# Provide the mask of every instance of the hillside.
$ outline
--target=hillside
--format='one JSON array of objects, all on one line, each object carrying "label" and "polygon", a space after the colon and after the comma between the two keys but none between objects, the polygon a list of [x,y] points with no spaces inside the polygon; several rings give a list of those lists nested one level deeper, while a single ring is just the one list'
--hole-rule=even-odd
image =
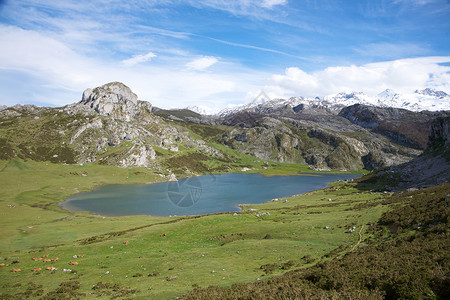
[{"label": "hillside", "polygon": [[[74,163],[81,164],[92,163],[125,167],[145,167],[160,171],[162,176],[184,175],[226,171],[229,166],[251,168],[253,164],[260,166],[266,161],[306,164],[313,170],[369,170],[404,163],[419,155],[424,148],[429,124],[438,116],[446,116],[449,112],[413,112],[401,109],[374,107],[356,104],[337,111],[318,105],[292,107],[289,103],[270,107],[265,103],[247,110],[239,110],[220,116],[204,116],[189,110],[164,110],[153,107],[149,102],[138,100],[138,96],[122,83],[115,82],[84,91],[81,101],[61,108],[38,107],[30,105],[18,105],[4,109],[0,113],[0,159],[20,158],[59,163]],[[179,165],[181,160],[185,162],[185,166]]]},{"label": "hillside", "polygon": [[450,186],[447,184],[414,192],[398,194],[384,201],[383,204],[395,204],[394,208],[385,214],[374,224],[366,224],[373,235],[361,238],[365,246],[354,252],[350,252],[335,259],[319,263],[313,267],[291,271],[281,276],[257,282],[236,284],[230,287],[219,287],[197,288],[180,299],[309,299],[313,298],[332,299],[448,299],[450,292],[449,286],[450,258],[448,247],[450,243],[449,226],[448,194]]}]

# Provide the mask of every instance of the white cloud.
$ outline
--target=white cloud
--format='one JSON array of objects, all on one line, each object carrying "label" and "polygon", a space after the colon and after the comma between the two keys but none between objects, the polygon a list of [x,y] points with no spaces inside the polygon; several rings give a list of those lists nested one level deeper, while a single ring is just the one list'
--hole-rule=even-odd
[{"label": "white cloud", "polygon": [[124,65],[130,67],[135,65],[138,64],[146,62],[157,56],[157,55],[152,52],[150,52],[144,55],[136,55],[131,58],[122,61],[122,62]]},{"label": "white cloud", "polygon": [[215,64],[219,61],[216,57],[208,56],[203,56],[205,57],[198,58],[186,64],[186,67],[193,70],[198,70],[198,71],[207,69],[208,68]]},{"label": "white cloud", "polygon": [[[141,64],[129,69],[121,60],[115,62],[101,57],[93,58],[79,53],[57,40],[35,31],[21,29],[17,27],[0,25],[0,79],[0,89],[2,93],[0,104],[13,105],[17,103],[37,103],[41,105],[53,105],[60,106],[78,101],[84,89],[91,88],[113,81],[119,81],[129,86],[141,99],[149,101],[156,106],[165,108],[172,107],[184,107],[199,104],[220,109],[236,99],[243,99],[248,90],[255,89],[269,74],[251,70],[237,64],[225,63],[213,72],[192,72],[192,70],[203,70],[218,62],[218,58],[206,56],[201,57],[183,52],[181,56],[161,57],[164,62],[160,64]],[[152,53],[130,58],[134,64],[152,58]],[[189,68],[183,63],[190,59]]]},{"label": "white cloud", "polygon": [[308,97],[323,96],[343,91],[361,91],[369,95],[375,95],[384,90],[390,88],[398,92],[409,93],[415,90],[428,87],[437,89],[450,93],[450,67],[443,65],[450,63],[450,57],[424,57],[420,58],[405,59],[367,64],[359,66],[354,65],[329,67],[319,71],[308,73],[296,67],[287,68],[284,74],[275,74],[270,77],[264,91],[271,97],[288,98],[294,96],[304,96]]},{"label": "white cloud", "polygon": [[262,2],[262,6],[267,8],[271,8],[276,5],[283,5],[287,4],[287,0],[265,0]]}]

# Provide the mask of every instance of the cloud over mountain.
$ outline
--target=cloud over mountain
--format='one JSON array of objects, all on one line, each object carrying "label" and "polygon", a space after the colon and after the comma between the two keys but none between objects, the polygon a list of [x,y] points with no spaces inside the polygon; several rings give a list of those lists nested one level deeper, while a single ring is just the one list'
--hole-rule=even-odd
[{"label": "cloud over mountain", "polygon": [[270,77],[264,91],[273,97],[287,98],[300,95],[309,97],[322,96],[342,91],[344,92],[361,91],[369,95],[375,95],[381,91],[390,88],[402,92],[412,92],[418,88],[432,87],[439,90],[450,92],[450,67],[442,64],[450,63],[450,57],[446,57],[426,57],[411,59],[405,59],[367,64],[359,66],[355,65],[345,66],[334,66],[313,72],[306,72],[297,67],[290,67],[286,69],[284,74],[275,74]]}]

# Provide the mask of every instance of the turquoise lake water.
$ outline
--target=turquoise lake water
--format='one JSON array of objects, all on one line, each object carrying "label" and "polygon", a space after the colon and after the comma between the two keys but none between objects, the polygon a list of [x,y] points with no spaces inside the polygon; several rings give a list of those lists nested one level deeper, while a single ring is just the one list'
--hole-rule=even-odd
[{"label": "turquoise lake water", "polygon": [[164,216],[179,215],[198,215],[214,213],[240,211],[238,204],[253,204],[266,202],[276,198],[286,197],[324,188],[330,182],[340,180],[352,179],[360,176],[355,174],[302,174],[302,176],[279,176],[267,177],[257,174],[237,174],[207,175],[179,180],[175,182],[167,182],[143,185],[106,185],[89,192],[77,194],[66,199],[61,205],[64,209],[75,211],[87,211],[106,216],[145,215]]}]

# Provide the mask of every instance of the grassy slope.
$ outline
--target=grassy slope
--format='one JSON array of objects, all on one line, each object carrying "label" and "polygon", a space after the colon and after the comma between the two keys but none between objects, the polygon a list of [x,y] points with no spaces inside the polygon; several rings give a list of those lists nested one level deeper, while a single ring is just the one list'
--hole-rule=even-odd
[{"label": "grassy slope", "polygon": [[[281,276],[260,282],[235,284],[232,288],[214,287],[196,289],[181,299],[267,299],[275,297],[279,299],[317,298],[334,299],[449,299],[450,295],[449,274],[450,274],[449,223],[448,195],[450,191],[450,184],[443,185],[406,193],[399,193],[382,201],[382,205],[390,205],[391,209],[384,213],[378,222],[369,228],[370,235],[363,235],[363,241],[368,245],[337,259],[329,260],[308,268],[291,271]],[[363,206],[372,206],[372,202]]]},{"label": "grassy slope", "polygon": [[[77,293],[134,293],[138,296],[164,298],[182,294],[197,286],[205,287],[212,285],[226,286],[239,282],[248,282],[285,272],[291,268],[303,267],[338,254],[334,249],[347,250],[358,241],[358,233],[345,233],[349,226],[360,228],[364,224],[375,222],[386,208],[380,206],[369,207],[362,210],[350,210],[357,203],[366,203],[388,195],[380,194],[362,193],[351,184],[338,183],[328,189],[290,198],[289,202],[279,201],[257,205],[245,206],[242,212],[235,216],[230,213],[196,217],[161,218],[144,216],[105,218],[84,212],[69,212],[59,209],[57,203],[74,192],[88,190],[98,185],[114,183],[139,183],[152,182],[160,178],[147,169],[122,169],[97,165],[81,166],[15,160],[1,163],[0,190],[1,219],[0,255],[7,266],[0,268],[1,293],[5,294],[36,293],[46,294],[59,288],[67,293],[80,287]],[[59,258],[57,262],[47,263],[30,260],[45,254]],[[71,259],[79,262],[75,273],[61,272],[62,268],[71,268],[68,263]],[[52,265],[59,270],[33,273],[32,268]],[[93,290],[92,286],[100,282],[112,284],[100,289]],[[70,287],[59,287],[61,282],[72,281]],[[283,171],[293,171],[292,166],[280,166]],[[12,267],[22,269],[21,273],[11,273]],[[72,259],[74,254],[84,254],[84,258]],[[270,212],[270,215],[256,216],[259,212]],[[11,264],[15,260],[20,260],[19,264]]]}]

